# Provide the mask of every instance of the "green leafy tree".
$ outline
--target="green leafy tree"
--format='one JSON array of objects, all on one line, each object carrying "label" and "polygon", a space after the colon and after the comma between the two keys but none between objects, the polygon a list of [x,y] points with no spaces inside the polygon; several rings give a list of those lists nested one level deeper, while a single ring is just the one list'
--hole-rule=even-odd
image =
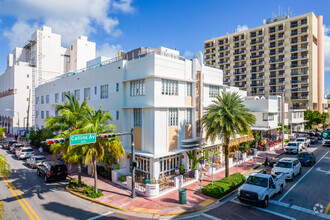
[{"label": "green leafy tree", "polygon": [[8,164],[4,155],[0,154],[0,174],[5,175],[5,176],[9,174],[11,170],[11,168],[9,164]]},{"label": "green leafy tree", "polygon": [[[289,132],[290,134],[290,129],[288,125],[284,125],[284,133],[288,134]],[[278,123],[279,128],[277,129],[279,133],[280,132],[281,134],[282,130],[282,123]]]},{"label": "green leafy tree", "polygon": [[[118,137],[116,136],[109,139],[104,139],[100,137],[96,139],[96,143],[89,144],[84,146],[84,156],[83,161],[85,165],[91,164],[92,168],[92,173],[94,177],[94,185],[96,194],[98,189],[97,180],[97,162],[102,161],[107,153],[111,154],[113,158],[115,158],[118,162],[125,154],[125,152]],[[101,107],[96,111],[91,108],[89,108],[87,116],[84,121],[83,128],[80,130],[84,133],[95,133],[98,135],[108,133],[112,133],[116,130],[116,126],[107,122],[113,120],[109,112],[102,112]]]},{"label": "green leafy tree", "polygon": [[0,140],[2,141],[4,139],[5,135],[7,129],[4,127],[0,127]]},{"label": "green leafy tree", "polygon": [[255,124],[256,119],[254,115],[250,113],[250,110],[243,105],[240,96],[236,92],[232,93],[226,93],[222,92],[221,96],[216,97],[216,100],[213,101],[211,105],[207,107],[202,119],[203,126],[206,130],[206,139],[209,139],[214,142],[216,138],[223,140],[223,146],[225,150],[225,163],[226,177],[230,176],[229,175],[229,147],[230,139],[236,140],[236,135],[238,134],[241,136],[248,135],[252,135],[251,127]]},{"label": "green leafy tree", "polygon": [[[77,131],[82,128],[84,117],[88,114],[88,110],[87,99],[86,99],[80,104],[79,100],[72,94],[65,94],[66,101],[63,105],[59,104],[55,105],[55,111],[59,114],[56,116],[49,116],[45,121],[45,126],[53,131],[60,133],[54,138],[61,138],[68,139],[70,135],[77,134]],[[59,155],[57,154],[62,153],[63,160],[70,164],[75,164],[78,168],[78,183],[81,187],[81,169],[82,157],[84,156],[84,152],[81,146],[70,146],[67,140],[63,143],[54,144],[50,147],[54,155]]]},{"label": "green leafy tree", "polygon": [[306,110],[304,113],[304,119],[308,121],[306,123],[306,128],[308,129],[312,129],[313,126],[321,124],[324,125],[326,121],[327,115],[327,113],[322,113],[322,114],[316,110],[312,111],[313,110]]}]

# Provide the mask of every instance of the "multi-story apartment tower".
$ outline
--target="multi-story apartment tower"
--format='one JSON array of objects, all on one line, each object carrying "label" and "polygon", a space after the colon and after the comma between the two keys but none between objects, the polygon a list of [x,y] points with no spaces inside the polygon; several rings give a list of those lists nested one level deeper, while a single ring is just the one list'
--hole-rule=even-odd
[{"label": "multi-story apartment tower", "polygon": [[280,95],[283,89],[298,88],[286,93],[285,101],[289,103],[289,109],[307,109],[316,110],[323,112],[326,104],[324,101],[324,79],[323,28],[323,16],[315,16],[313,12],[306,14],[290,18],[289,16],[285,15],[264,20],[263,25],[258,27],[234,33],[208,40],[204,42],[205,65],[216,67],[223,70],[224,78],[224,84],[236,86],[247,91],[250,96],[260,95],[261,96],[267,96]]}]

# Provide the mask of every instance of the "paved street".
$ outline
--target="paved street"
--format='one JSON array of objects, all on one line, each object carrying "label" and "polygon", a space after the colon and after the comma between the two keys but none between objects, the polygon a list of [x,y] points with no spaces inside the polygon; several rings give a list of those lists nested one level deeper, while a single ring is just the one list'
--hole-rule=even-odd
[{"label": "paved street", "polygon": [[[36,175],[36,170],[31,169],[26,166],[24,161],[16,159],[13,155],[2,149],[0,153],[4,154],[12,168],[12,173],[6,182],[0,177],[0,200],[3,201],[5,210],[4,215],[4,220],[11,219],[87,219],[106,215],[108,219],[138,219],[135,217],[125,216],[121,214],[114,213],[108,208],[95,204],[72,195],[64,190],[68,181],[45,183],[41,178]],[[11,189],[6,185],[10,183]]]},{"label": "paved street", "polygon": [[[302,174],[294,179],[294,181],[287,181],[287,183],[282,194],[274,196],[270,201],[271,204],[265,209],[251,205],[243,204],[236,198],[236,193],[216,205],[212,208],[201,213],[188,215],[183,217],[179,217],[179,219],[261,219],[330,219],[330,215],[321,214],[315,216],[314,207],[315,205],[317,212],[323,205],[323,213],[330,205],[330,194],[329,190],[330,178],[330,148],[322,147],[320,143],[312,146],[307,150],[315,153],[318,162],[312,167],[303,167]],[[282,155],[281,157],[294,157],[297,155]],[[330,214],[329,209],[327,214]]]}]

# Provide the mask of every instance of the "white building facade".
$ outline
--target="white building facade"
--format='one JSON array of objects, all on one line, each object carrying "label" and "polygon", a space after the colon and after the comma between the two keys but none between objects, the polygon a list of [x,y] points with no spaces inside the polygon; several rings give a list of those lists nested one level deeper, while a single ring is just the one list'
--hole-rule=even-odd
[{"label": "white building facade", "polygon": [[5,72],[0,75],[0,126],[7,127],[7,132],[15,134],[20,130],[25,130],[35,124],[35,88],[48,80],[65,73],[69,71],[75,71],[79,68],[84,68],[86,65],[86,61],[95,58],[95,43],[87,41],[87,37],[81,36],[71,44],[69,49],[65,48],[61,46],[61,35],[53,33],[50,27],[44,26],[34,32],[24,45],[23,48],[17,47],[13,50],[13,54],[9,54],[7,58],[7,68]]}]

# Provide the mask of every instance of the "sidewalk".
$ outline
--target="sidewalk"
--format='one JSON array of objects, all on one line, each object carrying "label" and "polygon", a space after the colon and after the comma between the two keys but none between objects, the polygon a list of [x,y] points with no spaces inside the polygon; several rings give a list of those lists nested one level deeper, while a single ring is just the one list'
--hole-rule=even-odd
[{"label": "sidewalk", "polygon": [[[146,213],[160,215],[169,215],[175,213],[181,213],[201,209],[213,203],[217,200],[204,195],[200,192],[200,181],[195,182],[185,187],[187,190],[187,204],[179,204],[178,189],[163,196],[152,199],[149,199],[138,195],[135,199],[130,199],[131,191],[113,183],[109,180],[99,177],[98,178],[98,187],[103,192],[104,196],[96,199],[97,201],[111,205],[111,206],[133,212]],[[266,152],[259,152],[259,156],[253,160],[255,161],[250,160],[239,165],[238,166],[238,172],[245,173],[252,169],[255,165],[255,164],[264,162],[266,157],[270,158],[282,153],[284,151],[280,148],[276,148],[278,149]],[[212,176],[204,171],[203,173],[203,187],[212,181]],[[89,185],[93,185],[93,178],[84,174],[82,180]],[[214,174],[214,181],[225,177],[225,171],[221,171],[221,172]],[[236,173],[236,166],[230,168],[230,174]],[[73,178],[77,179],[77,175],[69,175]]]}]

